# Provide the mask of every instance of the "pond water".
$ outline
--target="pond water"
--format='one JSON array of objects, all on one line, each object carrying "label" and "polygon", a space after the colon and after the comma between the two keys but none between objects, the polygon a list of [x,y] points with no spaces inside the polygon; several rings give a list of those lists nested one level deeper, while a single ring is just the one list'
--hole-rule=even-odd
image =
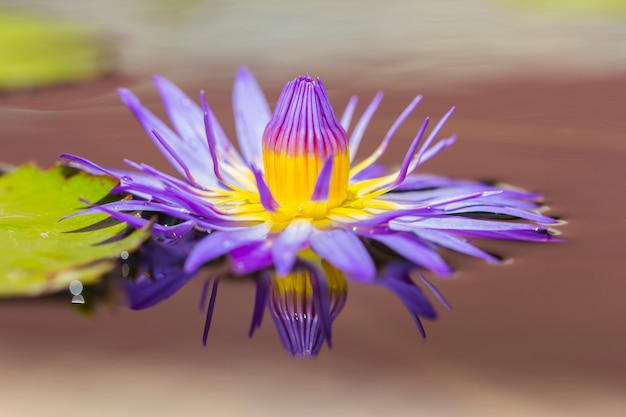
[{"label": "pond water", "polygon": [[[427,172],[461,178],[498,180],[544,194],[550,212],[568,222],[559,228],[567,242],[546,244],[487,242],[481,246],[513,261],[498,267],[460,256],[445,254],[459,271],[449,281],[430,277],[454,308],[451,313],[440,308],[441,319],[426,323],[428,338],[424,343],[401,303],[383,288],[351,284],[347,305],[333,326],[334,346],[315,359],[291,360],[283,350],[269,317],[251,341],[246,337],[254,299],[254,285],[227,281],[221,286],[207,349],[200,344],[204,316],[197,309],[202,282],[197,279],[168,301],[145,311],[100,308],[94,319],[84,319],[72,310],[70,293],[66,304],[35,301],[0,303],[1,408],[11,415],[64,415],[74,410],[93,415],[181,415],[207,413],[214,415],[245,415],[474,416],[619,416],[626,407],[625,254],[624,190],[626,146],[626,77],[622,75],[563,77],[501,77],[493,81],[471,79],[445,83],[418,76],[389,77],[371,86],[349,71],[329,72],[321,75],[337,111],[356,92],[365,103],[379,87],[387,95],[363,142],[363,154],[374,148],[405,105],[420,91],[425,97],[413,122],[400,131],[383,162],[398,163],[423,115],[440,116],[453,104],[458,110],[444,131],[459,133],[459,142],[422,167]],[[171,173],[165,161],[115,94],[115,87],[126,85],[161,116],[158,100],[147,75],[120,74],[96,82],[0,96],[0,137],[3,162],[18,164],[31,159],[48,168],[65,152],[81,155],[107,166],[122,166],[124,158],[147,163]],[[202,89],[230,137],[235,137],[230,106],[230,88],[235,67],[223,64],[218,76],[207,75],[206,70],[164,70],[193,97]],[[283,83],[298,74],[254,62],[267,97],[274,102]]]}]

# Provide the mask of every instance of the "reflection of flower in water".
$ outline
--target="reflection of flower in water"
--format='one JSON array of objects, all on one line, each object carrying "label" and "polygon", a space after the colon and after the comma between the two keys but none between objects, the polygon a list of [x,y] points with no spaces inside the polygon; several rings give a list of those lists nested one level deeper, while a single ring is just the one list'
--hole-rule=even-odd
[{"label": "reflection of flower in water", "polygon": [[342,272],[326,262],[313,259],[300,262],[291,272],[284,276],[279,276],[273,269],[261,275],[257,283],[257,304],[253,318],[253,326],[251,332],[261,323],[263,304],[267,304],[284,347],[291,355],[314,355],[318,353],[325,339],[330,347],[331,339],[331,325],[333,321],[343,308],[347,295],[347,283]]},{"label": "reflection of flower in water", "polygon": [[[258,84],[246,69],[238,71],[234,89],[234,112],[241,154],[231,145],[202,95],[200,108],[170,82],[157,76],[154,80],[176,133],[145,108],[133,94],[123,88],[119,93],[156,145],[186,180],[177,179],[146,165],[128,162],[140,172],[107,170],[79,157],[66,155],[72,164],[88,171],[116,176],[121,184],[113,191],[131,193],[135,199],[94,206],[135,227],[145,226],[149,216],[136,216],[132,212],[157,213],[176,222],[156,222],[153,241],[161,246],[183,241],[184,250],[178,250],[183,268],[167,275],[180,286],[204,264],[227,255],[234,274],[254,276],[261,290],[271,294],[297,294],[301,304],[278,303],[279,297],[270,298],[269,305],[277,322],[286,349],[299,355],[319,350],[318,339],[297,344],[286,342],[289,325],[277,307],[315,309],[317,318],[323,317],[322,335],[334,316],[326,308],[322,313],[313,301],[323,293],[315,291],[315,282],[331,283],[328,268],[355,281],[384,284],[401,298],[421,326],[418,316],[433,318],[435,312],[408,276],[409,267],[419,266],[446,277],[452,270],[436,250],[443,247],[496,263],[497,259],[466,241],[473,237],[547,242],[552,237],[546,225],[555,221],[536,212],[535,194],[477,183],[411,173],[418,167],[454,142],[454,135],[436,142],[436,138],[451,113],[451,109],[427,135],[428,119],[422,124],[399,169],[390,173],[375,163],[387,148],[393,135],[418,104],[422,96],[417,96],[394,123],[375,152],[359,163],[353,161],[365,130],[383,95],[377,93],[348,137],[347,131],[358,100],[352,98],[339,122],[336,118],[322,83],[307,76],[297,78],[285,86],[272,116]],[[379,253],[390,253],[402,262],[384,266]],[[172,288],[154,295],[152,300],[161,300]],[[333,299],[332,289],[323,298]],[[302,284],[305,274],[311,283]],[[500,221],[504,218],[523,221]]]},{"label": "reflection of flower in water", "polygon": [[[266,269],[248,276],[256,285],[256,294],[249,334],[250,338],[261,325],[266,307],[270,312],[284,348],[293,356],[317,355],[325,340],[331,346],[331,324],[343,309],[347,296],[347,282],[344,274],[338,269],[309,251],[304,251],[292,271],[284,276],[279,276],[274,269]],[[188,253],[201,234],[193,231],[179,238],[167,239],[153,238],[119,267],[120,284],[125,291],[130,307],[134,309],[148,308],[168,298],[175,293],[196,274],[183,271],[182,267]],[[425,335],[420,318],[433,319],[437,317],[437,313],[422,290],[410,279],[409,272],[415,267],[412,263],[400,260],[385,260],[375,255],[381,264],[381,270],[375,282],[394,292],[405,305],[424,337]],[[203,338],[203,345],[206,342],[215,304],[218,284],[221,278],[229,275],[228,271],[218,272],[222,265],[214,264],[211,272],[214,277]],[[438,292],[422,275],[418,274],[422,281],[448,309],[448,304]],[[204,310],[210,281],[206,280],[201,303]]]}]

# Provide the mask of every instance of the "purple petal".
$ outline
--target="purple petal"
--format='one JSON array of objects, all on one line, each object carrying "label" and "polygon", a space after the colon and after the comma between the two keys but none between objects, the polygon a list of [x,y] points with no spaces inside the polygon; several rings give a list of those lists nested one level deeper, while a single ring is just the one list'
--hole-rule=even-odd
[{"label": "purple petal", "polygon": [[[112,217],[116,219],[126,223],[133,227],[137,228],[141,228],[149,224],[151,221],[130,214],[118,212],[108,209],[107,207],[94,205],[86,200],[80,198],[80,201],[94,209],[98,209],[100,211],[108,214]],[[82,213],[78,213],[79,216]]]},{"label": "purple petal", "polygon": [[[93,209],[109,214],[113,218],[128,224],[130,226],[137,228],[141,228],[151,224],[152,234],[162,237],[174,238],[180,236],[191,230],[195,226],[190,222],[185,222],[175,226],[170,226],[154,223],[151,219],[147,219],[123,212],[114,211],[103,205],[98,206],[92,204],[85,200],[81,199],[82,202],[90,206],[89,213]],[[84,213],[82,212],[77,214],[80,215]],[[65,217],[73,217],[73,215]]]},{"label": "purple petal", "polygon": [[405,304],[411,313],[422,316],[426,318],[433,319],[437,317],[437,313],[428,299],[418,286],[412,281],[409,275],[409,271],[413,268],[412,265],[404,263],[391,263],[385,267],[385,271],[380,281],[385,286],[398,295]]},{"label": "purple petal", "polygon": [[154,279],[149,278],[142,281],[137,280],[129,283],[128,279],[121,279],[120,284],[125,291],[128,299],[129,307],[134,310],[141,310],[155,305],[167,299],[176,293],[195,276],[195,273],[184,273],[182,266],[184,257],[179,257],[174,253],[164,251],[155,249],[155,244],[147,243],[147,250],[148,266],[151,270],[150,274]]},{"label": "purple petal", "polygon": [[422,99],[422,95],[417,95],[412,101],[403,111],[400,115],[394,122],[389,130],[386,134],[383,140],[376,150],[363,162],[370,161],[365,165],[361,167],[361,169],[375,162],[386,150],[391,140],[398,129],[402,124],[406,120]]},{"label": "purple petal", "polygon": [[168,153],[177,163],[186,179],[191,183],[199,187],[204,186],[198,182],[194,177],[190,169],[185,162],[174,150],[169,144],[154,128],[151,132],[155,138]]},{"label": "purple petal", "polygon": [[253,310],[253,315],[249,332],[248,336],[252,337],[256,329],[260,328],[261,326],[265,308],[268,302],[269,290],[269,285],[267,276],[264,274],[259,278],[257,279],[256,284],[255,302]]},{"label": "purple petal", "polygon": [[211,233],[206,237],[195,245],[185,262],[184,268],[186,272],[191,272],[197,270],[205,263],[221,256],[239,247],[266,239],[269,231],[267,224],[263,223],[258,225],[227,232],[216,231]]},{"label": "purple petal", "polygon": [[166,278],[159,280],[154,280],[148,279],[141,282],[129,282],[125,278],[121,284],[125,292],[128,299],[129,307],[134,310],[139,310],[151,307],[167,299],[179,291],[195,274],[189,274],[183,273],[181,268],[181,273],[178,275],[170,275]]},{"label": "purple petal", "polygon": [[79,169],[84,171],[92,175],[108,175],[118,179],[118,175],[115,171],[106,169],[88,160],[78,156],[70,154],[61,154],[59,157],[71,161],[67,164],[71,167]]},{"label": "purple petal", "polygon": [[203,332],[202,341],[203,346],[206,347],[207,339],[211,323],[215,305],[219,280],[220,279],[216,278],[213,283],[209,304],[205,321],[205,324]]},{"label": "purple petal", "polygon": [[424,240],[431,242],[440,246],[454,251],[485,260],[492,263],[500,263],[499,259],[476,247],[463,239],[444,231],[429,229],[416,229],[412,231],[419,237]]},{"label": "purple petal", "polygon": [[[482,203],[503,206],[507,206],[524,209],[536,209],[539,205],[522,199],[535,199],[538,195],[521,193],[516,191],[494,187],[479,183],[455,181],[447,181],[443,178],[419,176],[408,176],[404,183],[397,187],[394,191],[403,191],[388,193],[381,197],[388,201],[393,201],[408,204],[423,203],[428,205],[430,201],[470,193],[474,193],[494,191],[499,191],[499,194],[493,194],[483,195],[484,199],[475,199],[472,204]],[[444,206],[448,209],[453,209],[462,204],[451,204]],[[406,187],[410,181],[412,187]],[[413,187],[416,191],[410,191]]]},{"label": "purple petal", "polygon": [[194,102],[172,82],[158,75],[154,75],[152,79],[160,95],[165,110],[172,124],[185,143],[193,150],[202,153],[205,158],[208,154],[206,147],[204,132],[204,127],[202,121],[202,112],[196,103]]},{"label": "purple petal", "polygon": [[446,309],[451,310],[452,310],[452,307],[437,288],[426,279],[422,273],[418,271],[418,274],[420,279],[429,289],[435,296],[438,300]]},{"label": "purple petal", "polygon": [[263,177],[263,173],[252,164],[251,169],[255,178],[260,199],[263,206],[267,211],[274,212],[278,209],[279,205],[274,198],[268,186]]},{"label": "purple petal", "polygon": [[280,233],[274,242],[271,249],[276,271],[279,276],[284,276],[290,272],[296,262],[297,254],[304,246],[311,235],[313,229],[309,220],[294,220]]},{"label": "purple petal", "polygon": [[[480,212],[507,215],[517,217],[539,223],[550,224],[557,223],[557,220],[540,214],[535,212],[511,207],[507,207],[499,205],[470,205],[454,204],[453,208],[446,206],[446,212],[453,214],[473,213]],[[455,206],[461,206],[459,207],[454,207]]]},{"label": "purple petal", "polygon": [[414,236],[410,234],[402,233],[390,233],[382,234],[371,234],[368,237],[384,244],[397,253],[414,263],[430,270],[442,276],[449,276],[452,271],[450,267],[434,249],[425,244]]},{"label": "purple petal", "polygon": [[415,165],[410,167],[409,170],[411,172],[416,168],[426,162],[433,157],[443,150],[452,145],[456,142],[456,134],[441,140],[436,144],[431,147],[423,153],[423,155],[415,160]]},{"label": "purple petal", "polygon": [[313,302],[316,313],[318,317],[322,336],[330,349],[332,346],[332,338],[331,327],[333,318],[331,314],[330,300],[328,284],[324,275],[318,268],[309,268],[310,274],[310,281],[313,293]]},{"label": "purple petal", "polygon": [[[109,175],[119,180],[120,184],[113,190],[110,192],[115,193],[118,187],[124,187],[131,186],[136,183],[144,183],[156,188],[163,189],[162,185],[158,178],[155,178],[151,175],[147,175],[143,173],[116,169],[106,169],[86,159],[74,155],[66,154],[61,154],[60,157],[71,161],[67,164],[71,167],[79,169],[89,173],[92,175]],[[151,194],[136,193],[135,195],[145,199],[150,199]]]},{"label": "purple petal", "polygon": [[413,218],[412,217],[389,221],[391,229],[399,231],[411,231],[420,230],[424,228],[428,229],[447,230],[452,231],[462,236],[473,237],[498,239],[531,241],[540,241],[557,240],[550,234],[550,230],[547,227],[530,224],[501,221],[479,220],[461,217],[462,216],[440,216],[428,218],[421,218],[417,217]]},{"label": "purple petal", "polygon": [[500,221],[480,220],[461,217],[462,216],[434,216],[432,217],[413,217],[400,219],[391,221],[390,224],[394,230],[411,230],[418,228],[453,230],[505,231],[517,230],[536,231],[544,230],[547,228],[530,224]]},{"label": "purple petal", "polygon": [[423,147],[420,150],[417,155],[415,167],[420,165],[424,157],[427,150],[429,149],[430,145],[439,133],[443,126],[451,116],[455,109],[455,107],[452,107],[439,121],[435,127],[431,132],[424,143]]},{"label": "purple petal", "polygon": [[204,90],[200,92],[200,97],[203,113],[203,118],[206,138],[206,142],[208,146],[209,152],[213,166],[213,172],[215,176],[220,182],[222,185],[227,186],[220,172],[217,154],[217,144],[210,115],[211,111],[205,98]]},{"label": "purple petal", "polygon": [[535,230],[510,230],[500,231],[478,230],[458,230],[454,233],[467,237],[491,239],[508,240],[513,240],[533,242],[545,242],[550,241],[559,242],[563,240],[551,234],[551,230],[547,228],[538,228]]},{"label": "purple petal", "polygon": [[360,281],[372,281],[376,273],[376,269],[373,261],[360,239],[354,234],[343,229],[334,229],[330,230],[315,230],[310,239],[312,249],[321,257],[345,273]]},{"label": "purple petal", "polygon": [[330,188],[330,184],[331,178],[333,171],[334,159],[334,155],[331,153],[325,161],[319,174],[311,197],[311,201],[318,202],[327,201],[329,196]]},{"label": "purple petal", "polygon": [[[92,206],[88,209],[73,213],[62,218],[58,221],[73,217],[97,213],[101,213],[104,211],[102,208],[114,211],[161,211],[158,207],[162,205],[152,202],[136,200],[122,200],[104,204]],[[179,210],[180,213],[184,213],[184,211]]]},{"label": "purple petal", "polygon": [[[446,214],[443,210],[436,207],[440,205],[446,204],[450,202],[461,201],[480,197],[486,194],[482,192],[481,192],[462,195],[455,195],[438,200],[434,200],[417,207],[413,208],[397,210],[391,210],[375,215],[368,219],[351,222],[353,225],[364,226],[374,226],[386,223],[394,219],[398,219],[402,217],[420,219],[439,214]],[[382,196],[380,200],[387,200]]]},{"label": "purple petal", "polygon": [[240,148],[245,160],[250,164],[262,166],[262,141],[263,133],[270,119],[271,115],[270,109],[261,89],[250,71],[246,68],[239,68],[236,74],[233,92],[233,107],[237,134],[239,141]]},{"label": "purple petal", "polygon": [[347,105],[341,118],[340,123],[344,130],[348,131],[350,126],[351,120],[358,102],[358,97],[354,94],[350,99]]},{"label": "purple petal", "polygon": [[178,171],[181,175],[185,175],[184,169],[180,165],[174,157],[170,154],[170,150],[173,152],[183,161],[198,181],[207,186],[213,186],[217,185],[216,179],[212,174],[212,169],[207,169],[207,166],[210,162],[210,156],[208,153],[208,149],[204,152],[192,149],[187,143],[182,141],[174,132],[151,112],[142,106],[138,98],[128,90],[124,89],[117,90],[122,100],[134,114],[146,132],[157,131],[170,147],[169,151],[151,133],[149,136],[161,152]]},{"label": "purple petal", "polygon": [[418,328],[423,338],[425,338],[425,332],[419,316],[429,319],[433,319],[437,318],[437,314],[432,305],[421,289],[414,284],[409,275],[409,271],[413,267],[409,264],[403,263],[393,263],[386,265],[384,274],[378,282],[396,294],[406,307]]},{"label": "purple petal", "polygon": [[231,250],[229,254],[233,271],[237,274],[243,275],[256,272],[272,265],[271,244],[267,241],[258,241],[247,245],[241,246]]},{"label": "purple petal", "polygon": [[[174,294],[196,275],[195,274],[185,273],[181,267],[190,247],[194,244],[196,236],[185,234],[184,238],[165,241],[150,239],[132,256],[139,257],[134,261],[141,276],[130,283],[127,278],[118,280],[126,293],[130,309],[144,309],[152,306],[168,298]],[[141,277],[146,278],[141,281]]]},{"label": "purple petal", "polygon": [[382,188],[391,189],[396,187],[404,181],[409,171],[410,164],[423,136],[424,133],[429,122],[429,118],[426,118],[420,128],[406,154],[402,164],[399,172],[395,180],[390,184]]},{"label": "purple petal", "polygon": [[350,157],[350,161],[353,161],[359,147],[361,140],[368,125],[379,105],[382,100],[383,96],[383,92],[379,91],[372,100],[359,120],[356,125],[354,130],[351,134],[349,140]]}]

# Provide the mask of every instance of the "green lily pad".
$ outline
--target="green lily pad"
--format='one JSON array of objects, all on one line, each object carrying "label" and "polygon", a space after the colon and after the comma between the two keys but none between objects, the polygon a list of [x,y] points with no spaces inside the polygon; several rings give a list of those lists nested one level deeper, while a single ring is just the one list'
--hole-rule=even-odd
[{"label": "green lily pad", "polygon": [[78,200],[82,198],[90,202],[96,202],[108,196],[109,192],[116,183],[115,179],[103,176],[93,176],[83,172],[60,166],[44,171],[33,165],[24,165],[0,178],[0,240],[2,247],[0,254],[0,297],[23,296],[38,296],[65,290],[74,279],[88,285],[99,282],[102,276],[114,268],[116,259],[123,253],[135,250],[150,234],[148,229],[137,230],[122,239],[102,243],[119,235],[127,226],[102,213],[83,215],[60,220],[67,215],[85,210],[85,205]]},{"label": "green lily pad", "polygon": [[548,12],[577,14],[585,16],[594,15],[604,15],[614,17],[618,15],[624,15],[626,12],[626,2],[623,0],[509,0],[521,6],[531,8],[542,9]]},{"label": "green lily pad", "polygon": [[111,71],[113,62],[109,48],[95,29],[82,23],[63,20],[40,14],[22,10],[0,9],[0,83],[0,91],[41,87],[96,78]]}]

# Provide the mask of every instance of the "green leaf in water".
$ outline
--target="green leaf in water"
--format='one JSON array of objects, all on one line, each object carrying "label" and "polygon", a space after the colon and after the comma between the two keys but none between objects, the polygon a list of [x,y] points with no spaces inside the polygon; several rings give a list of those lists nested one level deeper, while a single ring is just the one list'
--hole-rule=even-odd
[{"label": "green leaf in water", "polygon": [[626,0],[508,0],[514,3],[524,7],[540,9],[550,12],[560,14],[576,14],[584,16],[597,15],[604,15],[613,18],[616,16],[626,14]]},{"label": "green leaf in water", "polygon": [[113,178],[92,175],[60,166],[44,172],[33,165],[24,165],[0,178],[0,239],[2,249],[0,253],[0,297],[23,296],[37,296],[65,290],[73,280],[78,280],[87,285],[96,283],[115,266],[115,260],[123,251],[132,252],[149,236],[149,229],[137,230],[122,239],[100,244],[119,235],[127,226],[114,220],[103,213],[76,216],[60,221],[62,217],[84,210],[85,206],[78,199],[83,198],[91,202],[96,202],[106,197],[116,182]]},{"label": "green leaf in water", "polygon": [[112,62],[109,48],[104,45],[101,38],[94,29],[82,24],[60,20],[30,12],[0,8],[0,90],[9,90],[39,87],[90,79],[103,75],[111,70]]}]

